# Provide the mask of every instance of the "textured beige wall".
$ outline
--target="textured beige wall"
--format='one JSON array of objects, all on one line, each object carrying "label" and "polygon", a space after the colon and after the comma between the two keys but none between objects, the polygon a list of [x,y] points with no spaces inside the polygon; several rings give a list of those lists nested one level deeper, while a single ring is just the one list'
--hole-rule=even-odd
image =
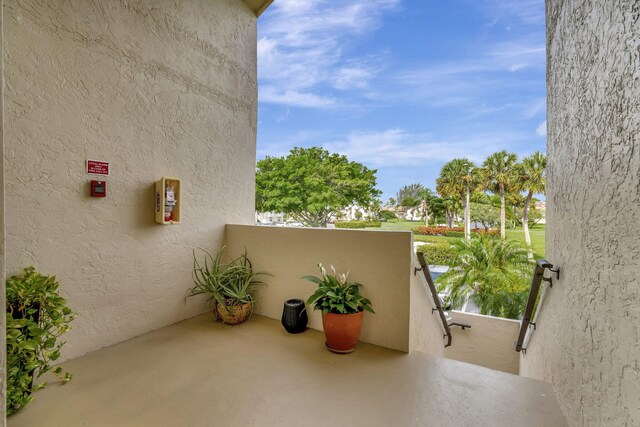
[{"label": "textured beige wall", "polygon": [[410,297],[410,351],[418,351],[443,357],[445,348],[444,329],[441,323],[438,313],[432,311],[435,305],[423,273],[413,274],[415,268],[420,268],[420,264],[414,254],[411,278]]},{"label": "textured beige wall", "polygon": [[[5,123],[7,270],[11,274],[32,263],[43,273],[57,274],[64,295],[79,314],[66,338],[63,358],[72,358],[205,311],[201,301],[182,301],[191,282],[192,247],[214,248],[222,241],[226,222],[253,222],[257,86],[256,81],[256,17],[242,0],[133,0],[128,2],[105,0],[8,0],[4,2]],[[182,178],[182,224],[165,227],[154,223],[154,182],[163,175]],[[108,196],[102,200],[87,197],[89,176],[83,172],[86,158],[111,161],[112,173],[107,179]]]},{"label": "textured beige wall", "polygon": [[571,425],[640,426],[640,226],[640,50],[640,8],[637,1],[547,0],[548,86],[548,131],[547,252],[548,260],[561,268],[561,277],[546,296],[545,306],[537,320],[537,330],[533,335],[521,360],[521,374],[554,383],[561,406]]},{"label": "textured beige wall", "polygon": [[519,374],[519,353],[515,351],[514,343],[519,332],[520,322],[516,320],[452,311],[450,322],[455,322],[472,326],[471,328],[463,330],[458,326],[451,326],[453,339],[452,346],[445,348],[444,357],[478,365],[497,370],[514,374]]},{"label": "textured beige wall", "polygon": [[[3,77],[4,73],[3,68],[2,42],[3,26],[2,0],[0,0],[0,307],[6,307],[6,280],[5,257],[5,219],[4,186],[4,127],[3,88],[4,90]],[[6,321],[5,316],[0,316],[0,403],[0,427],[6,425]]]},{"label": "textured beige wall", "polygon": [[[361,337],[362,341],[401,351],[409,351],[410,282],[412,249],[411,232],[397,232],[296,228],[227,225],[226,236],[229,254],[238,255],[246,248],[256,271],[265,271],[274,275],[265,279],[269,286],[260,293],[260,302],[257,306],[256,313],[275,319],[281,319],[283,304],[287,299],[294,298],[307,299],[316,288],[313,283],[300,279],[305,275],[320,275],[317,264],[322,263],[328,269],[332,264],[338,272],[350,271],[350,279],[364,284],[362,293],[370,299],[376,314],[366,313]],[[309,327],[321,330],[322,326],[320,313],[309,310]]]}]

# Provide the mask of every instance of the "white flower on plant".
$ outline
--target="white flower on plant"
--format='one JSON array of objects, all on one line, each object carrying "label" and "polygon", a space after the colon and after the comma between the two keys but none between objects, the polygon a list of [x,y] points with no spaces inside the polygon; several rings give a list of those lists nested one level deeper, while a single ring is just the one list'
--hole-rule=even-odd
[{"label": "white flower on plant", "polygon": [[319,267],[324,278],[326,278],[326,271],[323,265],[322,264],[318,264]]}]

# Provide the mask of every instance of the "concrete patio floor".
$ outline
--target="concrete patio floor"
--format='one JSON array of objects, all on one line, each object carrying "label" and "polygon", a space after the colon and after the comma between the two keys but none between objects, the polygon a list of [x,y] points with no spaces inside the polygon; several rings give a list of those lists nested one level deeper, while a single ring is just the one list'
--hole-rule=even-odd
[{"label": "concrete patio floor", "polygon": [[28,407],[8,420],[10,426],[249,426],[562,426],[566,425],[550,384],[417,352],[406,354],[362,343],[352,355],[335,355],[325,350],[323,333],[313,330],[297,335],[288,335],[277,321],[257,316],[243,325],[232,327],[214,323],[209,315],[203,315],[147,334],[63,364],[75,376],[69,384],[50,383]]}]

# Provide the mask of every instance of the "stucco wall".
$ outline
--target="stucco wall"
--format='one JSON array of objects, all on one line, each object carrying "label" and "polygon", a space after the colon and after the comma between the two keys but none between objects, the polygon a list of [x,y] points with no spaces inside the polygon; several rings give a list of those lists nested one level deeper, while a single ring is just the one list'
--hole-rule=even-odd
[{"label": "stucco wall", "polygon": [[560,404],[571,425],[640,425],[640,55],[640,8],[637,1],[547,0],[548,98],[548,129],[547,258],[561,269],[561,276],[548,294],[534,333],[521,360],[521,374],[552,382],[558,393]]},{"label": "stucco wall", "polygon": [[445,349],[444,328],[440,322],[439,314],[433,311],[435,305],[426,281],[422,272],[414,274],[415,268],[421,268],[416,255],[412,255],[413,261],[411,278],[410,299],[410,351],[418,351],[443,357]]},{"label": "stucco wall", "polygon": [[[4,124],[3,91],[4,87],[3,80],[3,70],[2,39],[3,29],[2,0],[0,0],[0,307],[5,307],[6,287],[5,250],[5,221],[4,192],[4,144],[3,133]],[[6,426],[6,321],[5,316],[0,316],[0,426]]]},{"label": "stucco wall", "polygon": [[519,331],[520,321],[463,312],[451,311],[451,321],[472,326],[463,330],[458,326],[451,326],[453,339],[452,346],[445,348],[444,357],[478,365],[497,370],[514,374],[519,374],[519,353],[515,351],[514,343]]},{"label": "stucco wall", "polygon": [[[349,279],[363,284],[362,293],[371,300],[376,314],[365,313],[361,341],[407,352],[409,349],[410,283],[412,248],[410,232],[391,232],[373,231],[228,225],[226,231],[227,250],[230,255],[238,255],[246,249],[256,271],[267,271],[274,277],[266,277],[267,287],[261,291],[256,313],[275,319],[281,319],[284,301],[291,298],[305,299],[313,293],[316,285],[300,278],[305,275],[320,275],[317,264],[322,263],[328,270],[332,264],[338,272],[350,271]],[[309,309],[309,327],[322,330],[321,314]]]},{"label": "stucco wall", "polygon": [[[202,301],[182,301],[191,282],[192,247],[215,248],[222,241],[226,222],[253,222],[257,86],[256,81],[256,17],[242,0],[134,0],[125,2],[106,0],[8,0],[4,1],[5,143],[7,270],[12,274],[31,264],[44,273],[57,275],[69,303],[79,314],[66,338],[63,358],[71,358],[189,317],[207,309]],[[182,224],[165,227],[154,222],[154,182],[164,175],[182,178]],[[84,162],[87,158],[111,162],[112,173],[107,179],[108,197],[101,199],[90,198]]]}]

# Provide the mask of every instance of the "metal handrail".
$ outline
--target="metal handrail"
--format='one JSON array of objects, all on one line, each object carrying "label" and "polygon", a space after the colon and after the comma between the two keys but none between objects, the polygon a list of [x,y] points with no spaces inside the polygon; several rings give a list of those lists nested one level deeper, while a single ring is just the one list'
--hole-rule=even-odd
[{"label": "metal handrail", "polygon": [[547,281],[552,287],[552,279],[544,277],[544,274],[547,269],[555,273],[559,279],[559,269],[553,269],[554,266],[547,260],[542,259],[536,261],[536,264],[524,316],[521,322],[521,325],[517,341],[515,343],[515,349],[518,353],[523,350],[526,351],[523,346],[528,329],[532,324],[535,329],[535,323],[531,322],[535,306],[542,281]]},{"label": "metal handrail", "polygon": [[447,343],[445,347],[451,346],[452,342],[452,334],[443,309],[429,269],[423,254],[418,251],[417,256],[421,267],[420,269],[416,268],[413,274],[417,274],[418,271],[422,271],[427,282],[436,308],[431,311],[438,311],[441,322],[445,331],[443,338],[447,338]]}]

